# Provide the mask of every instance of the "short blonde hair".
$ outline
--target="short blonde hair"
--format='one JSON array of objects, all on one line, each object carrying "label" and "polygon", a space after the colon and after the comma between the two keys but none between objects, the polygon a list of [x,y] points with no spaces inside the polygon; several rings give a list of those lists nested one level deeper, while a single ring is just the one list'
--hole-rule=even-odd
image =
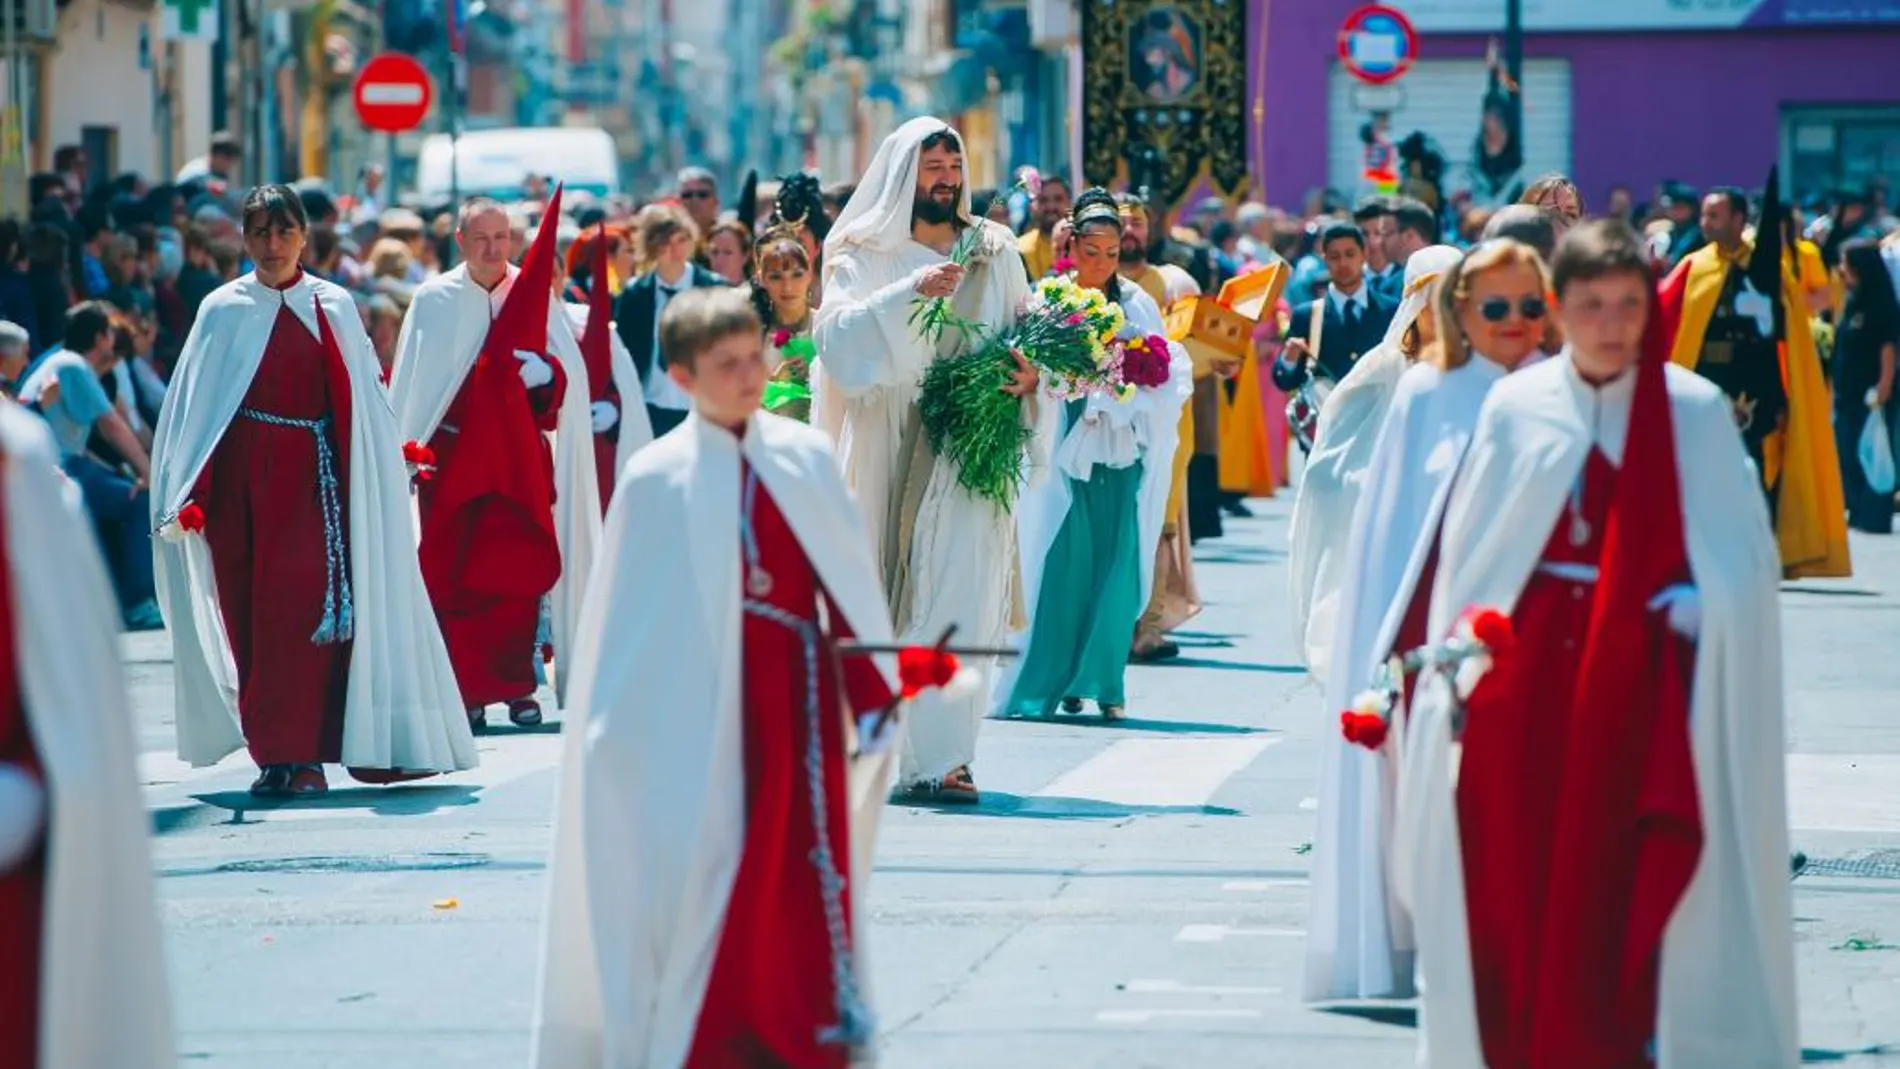
[{"label": "short blonde hair", "polygon": [[691,369],[700,355],[721,339],[737,334],[762,335],[764,326],[746,287],[696,287],[689,288],[667,301],[659,322],[661,359],[664,366],[678,365]]},{"label": "short blonde hair", "polygon": [[374,278],[389,278],[402,279],[408,277],[413,261],[413,253],[407,244],[396,238],[381,238],[372,246],[367,258]]},{"label": "short blonde hair", "polygon": [[636,219],[635,230],[642,263],[651,264],[657,257],[657,251],[681,232],[689,233],[696,246],[699,240],[698,228],[683,208],[671,203],[656,203],[643,208]]},{"label": "short blonde hair", "polygon": [[1545,294],[1552,288],[1549,269],[1537,252],[1528,245],[1510,238],[1496,238],[1478,245],[1448,270],[1438,283],[1433,308],[1437,340],[1428,359],[1443,370],[1450,370],[1467,364],[1471,358],[1471,346],[1458,320],[1459,308],[1470,298],[1472,280],[1489,272],[1519,266],[1528,268],[1536,274]]}]

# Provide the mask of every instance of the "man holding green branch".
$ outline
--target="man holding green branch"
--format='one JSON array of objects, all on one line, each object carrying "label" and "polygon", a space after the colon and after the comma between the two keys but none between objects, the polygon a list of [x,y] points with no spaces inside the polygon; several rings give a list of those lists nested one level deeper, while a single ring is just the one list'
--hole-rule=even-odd
[{"label": "man holding green branch", "polygon": [[[819,358],[812,375],[814,423],[833,437],[848,481],[865,507],[899,641],[930,643],[955,624],[959,643],[995,647],[1023,625],[1023,601],[1014,522],[1006,505],[962,486],[956,464],[934,452],[918,408],[923,381],[933,362],[964,354],[984,334],[1012,326],[1031,291],[1013,235],[1006,227],[973,217],[964,178],[962,143],[956,132],[938,120],[920,117],[889,135],[826,238],[822,300],[813,332]],[[994,662],[976,661],[983,684],[965,695],[928,694],[915,703],[898,779],[900,799],[972,805],[979,799],[970,769]],[[1031,431],[1023,462],[1025,480],[1038,481],[1049,466],[1061,405],[1037,398],[1038,371],[1018,355],[1015,370],[999,377],[998,389],[1020,399],[1022,421]],[[945,316],[918,314],[939,299],[948,299],[948,329],[933,329]]]}]

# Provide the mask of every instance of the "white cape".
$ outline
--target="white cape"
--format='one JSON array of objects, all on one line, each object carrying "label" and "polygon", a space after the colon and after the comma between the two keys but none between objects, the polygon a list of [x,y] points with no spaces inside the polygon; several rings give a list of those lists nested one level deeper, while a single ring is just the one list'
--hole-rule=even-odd
[{"label": "white cape", "polygon": [[1381,344],[1361,358],[1322,402],[1316,433],[1296,493],[1289,534],[1289,586],[1292,597],[1294,638],[1303,648],[1309,673],[1324,686],[1337,624],[1338,603],[1347,572],[1343,562],[1354,511],[1367,478],[1367,471],[1394,389],[1409,363],[1401,347],[1406,332],[1426,309],[1435,293],[1433,281],[1463,255],[1449,246],[1432,246],[1415,253],[1405,265],[1403,299]]},{"label": "white cape", "polygon": [[[746,788],[743,753],[739,515],[742,455],[783,513],[825,588],[861,642],[888,643],[891,637],[882,590],[870,561],[863,517],[841,479],[822,434],[796,422],[761,413],[741,440],[695,415],[636,456],[618,482],[607,521],[606,550],[585,601],[558,793],[554,857],[535,1026],[535,1065],[543,1069],[679,1069],[690,1049],[743,850]],[[851,879],[855,964],[865,991],[868,882],[876,824],[888,788],[890,748],[851,759]]]},{"label": "white cape", "polygon": [[[848,484],[862,502],[881,574],[890,563],[882,559],[890,501],[904,488],[893,485],[905,426],[912,419],[923,376],[938,351],[910,326],[919,274],[947,258],[912,240],[910,226],[920,143],[946,126],[938,119],[921,118],[906,123],[882,143],[863,180],[826,239],[824,291],[813,334],[819,357],[812,370],[813,423],[832,436]],[[932,643],[954,622],[959,643],[995,647],[1005,643],[1011,630],[1012,591],[1018,588],[1016,525],[1010,513],[960,487],[953,464],[938,459],[929,475],[908,548],[908,621],[899,620],[903,641]],[[974,760],[978,730],[995,674],[994,658],[969,663],[983,678],[968,695],[952,698],[931,690],[912,703],[899,782],[905,786],[935,780]],[[960,291],[955,303],[963,316],[994,330],[1013,322],[1031,290],[1012,233],[991,221],[970,219],[967,189],[958,210],[967,224],[982,228],[977,258],[987,260],[982,291]],[[1061,408],[1038,397],[1022,407],[1033,432],[1025,463],[1025,493],[1033,492],[1048,474]]]},{"label": "white cape", "polygon": [[[549,305],[548,354],[559,362],[568,379],[554,436],[555,528],[562,559],[562,573],[551,593],[557,693],[565,705],[571,651],[577,641],[580,606],[601,532],[601,516],[592,442],[591,406],[585,364],[561,301],[551,297]],[[428,442],[457,394],[485,340],[491,318],[489,293],[470,280],[463,264],[419,286],[403,323],[390,388],[401,441]],[[510,265],[508,286],[520,273]]]},{"label": "white cape", "polygon": [[[1140,390],[1126,403],[1098,394],[1090,395],[1082,418],[1069,427],[1056,449],[1055,465],[1065,477],[1043,479],[1037,488],[1025,491],[1015,510],[1028,624],[1017,638],[1023,654],[1000,667],[992,695],[992,711],[1001,716],[1024,660],[1038,604],[1044,565],[1071,504],[1070,478],[1087,481],[1095,464],[1124,469],[1139,460],[1143,466],[1137,498],[1140,605],[1147,606],[1152,589],[1156,559],[1172,478],[1174,457],[1182,441],[1177,431],[1181,409],[1194,390],[1192,361],[1181,344],[1170,342],[1170,380],[1158,388]],[[1159,307],[1136,285],[1123,280],[1121,304],[1129,328],[1141,335],[1165,335]],[[1054,408],[1063,404],[1061,400],[1045,395],[1041,403]]]},{"label": "white cape", "polygon": [[[1692,740],[1704,841],[1695,876],[1666,929],[1662,955],[1658,1032],[1659,1069],[1790,1069],[1799,1064],[1785,803],[1778,549],[1726,399],[1715,386],[1683,368],[1666,367],[1691,572],[1702,603],[1691,699]],[[1565,356],[1514,375],[1492,393],[1446,513],[1432,611],[1432,634],[1446,634],[1463,608],[1480,605],[1512,611],[1591,447],[1593,426],[1607,456],[1620,463],[1630,392],[1598,402]],[[1454,795],[1459,748],[1451,736],[1448,691],[1441,681],[1422,688],[1403,740],[1394,888],[1418,919],[1422,1005],[1421,1058],[1435,1069],[1481,1069]]]},{"label": "white cape", "polygon": [[1389,900],[1384,860],[1390,824],[1391,784],[1385,759],[1343,738],[1337,717],[1371,682],[1392,648],[1437,535],[1439,519],[1487,391],[1506,374],[1502,366],[1475,355],[1467,364],[1447,372],[1431,364],[1416,364],[1401,376],[1367,471],[1367,486],[1356,507],[1341,569],[1344,579],[1322,715],[1320,778],[1303,995],[1310,1000],[1410,995],[1413,938],[1409,918]]},{"label": "white cape", "polygon": [[[281,293],[248,275],[216,289],[203,303],[180,357],[153,437],[153,526],[184,505],[251,385],[281,308],[286,305],[316,337],[319,299],[350,375],[351,399],[348,545],[355,619],[342,746],[345,766],[445,772],[475,767],[477,756],[437,622],[423,584],[412,533],[408,472],[377,359],[349,292],[307,274]],[[190,535],[177,542],[154,538],[157,587],[174,645],[178,753],[194,766],[212,765],[244,745],[237,710],[236,670],[221,614],[209,545],[202,536]]]},{"label": "white cape", "polygon": [[[616,479],[634,453],[653,440],[651,424],[644,402],[644,393],[630,354],[617,331],[609,329],[608,335],[610,344],[612,381],[622,400],[613,474]],[[584,334],[589,318],[590,307],[586,304],[567,302],[562,305],[575,341],[575,353],[579,352],[579,338]]]},{"label": "white cape", "polygon": [[177,1065],[161,933],[153,893],[148,818],[139,791],[132,714],[120,662],[118,608],[76,491],[59,473],[52,438],[41,419],[0,400],[0,463],[5,465],[6,545],[1,547],[13,586],[16,648],[4,654],[18,659],[26,719],[42,765],[50,815],[39,997],[39,1069],[170,1069]]}]

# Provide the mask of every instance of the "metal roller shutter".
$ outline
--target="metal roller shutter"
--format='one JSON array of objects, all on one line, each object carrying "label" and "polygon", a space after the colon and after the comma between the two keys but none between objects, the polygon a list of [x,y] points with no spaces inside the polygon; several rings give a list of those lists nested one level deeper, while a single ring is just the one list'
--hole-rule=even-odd
[{"label": "metal roller shutter", "polygon": [[[1336,63],[1330,71],[1328,93],[1328,182],[1333,188],[1355,195],[1364,191],[1361,127],[1372,116],[1360,107],[1368,103],[1392,109],[1391,139],[1396,143],[1419,128],[1436,139],[1447,158],[1448,191],[1459,188],[1459,176],[1468,162],[1481,119],[1481,105],[1487,82],[1487,69],[1481,60],[1421,60],[1394,86],[1366,87]],[[1548,171],[1571,172],[1571,72],[1568,59],[1530,59],[1524,63],[1526,180]]]}]

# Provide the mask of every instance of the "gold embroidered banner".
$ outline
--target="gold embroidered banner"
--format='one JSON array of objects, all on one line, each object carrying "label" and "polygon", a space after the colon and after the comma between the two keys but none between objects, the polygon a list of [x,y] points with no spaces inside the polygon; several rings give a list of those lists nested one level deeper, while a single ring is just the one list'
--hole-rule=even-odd
[{"label": "gold embroidered banner", "polygon": [[1133,188],[1146,187],[1156,205],[1173,205],[1202,179],[1230,197],[1243,189],[1247,175],[1246,33],[1250,3],[1245,0],[1080,0],[1084,54],[1083,127],[1084,172],[1088,182],[1107,186],[1123,180]]}]

